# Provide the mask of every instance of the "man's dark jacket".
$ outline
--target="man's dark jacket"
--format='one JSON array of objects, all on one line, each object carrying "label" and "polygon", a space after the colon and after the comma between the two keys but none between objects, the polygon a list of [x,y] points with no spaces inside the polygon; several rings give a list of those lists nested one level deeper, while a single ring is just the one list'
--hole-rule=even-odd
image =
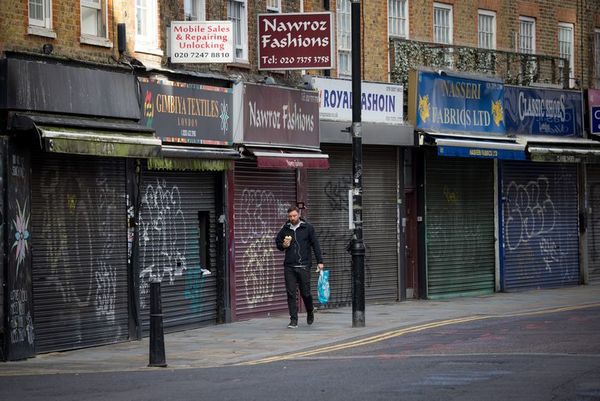
[{"label": "man's dark jacket", "polygon": [[[284,266],[292,267],[299,266],[303,266],[312,267],[312,260],[310,252],[312,246],[317,263],[323,263],[323,259],[321,253],[320,245],[315,233],[314,227],[305,221],[300,220],[300,225],[295,231],[291,228],[291,224],[289,221],[285,223],[279,232],[276,237],[276,245],[278,249],[285,252]],[[283,243],[284,237],[289,235],[293,238],[288,248],[283,248]]]}]

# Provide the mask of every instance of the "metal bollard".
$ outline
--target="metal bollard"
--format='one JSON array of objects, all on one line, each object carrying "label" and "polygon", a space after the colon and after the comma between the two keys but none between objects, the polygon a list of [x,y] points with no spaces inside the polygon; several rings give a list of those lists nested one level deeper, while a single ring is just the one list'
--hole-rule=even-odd
[{"label": "metal bollard", "polygon": [[164,337],[162,308],[161,297],[161,291],[160,282],[150,282],[150,329],[149,352],[149,367],[167,367],[165,352]]}]

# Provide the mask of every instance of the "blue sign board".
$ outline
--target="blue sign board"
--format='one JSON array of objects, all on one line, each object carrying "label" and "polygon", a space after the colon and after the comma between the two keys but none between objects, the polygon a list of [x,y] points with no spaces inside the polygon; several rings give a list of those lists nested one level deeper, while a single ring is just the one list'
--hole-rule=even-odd
[{"label": "blue sign board", "polygon": [[509,160],[525,160],[525,152],[522,150],[494,149],[486,149],[474,147],[458,146],[446,146],[440,145],[437,147],[439,156],[457,157],[476,158],[485,158]]},{"label": "blue sign board", "polygon": [[594,134],[600,134],[600,106],[595,106],[591,107],[591,133]]},{"label": "blue sign board", "polygon": [[451,131],[505,134],[504,115],[504,88],[503,83],[443,75],[434,72],[424,71],[417,71],[416,94],[415,104],[410,105],[414,108],[413,114],[409,112],[414,119],[416,128],[437,131]]},{"label": "blue sign board", "polygon": [[505,107],[506,129],[508,133],[532,135],[545,135],[565,137],[583,137],[583,117],[582,96],[581,92],[546,89],[515,87],[505,86]]}]

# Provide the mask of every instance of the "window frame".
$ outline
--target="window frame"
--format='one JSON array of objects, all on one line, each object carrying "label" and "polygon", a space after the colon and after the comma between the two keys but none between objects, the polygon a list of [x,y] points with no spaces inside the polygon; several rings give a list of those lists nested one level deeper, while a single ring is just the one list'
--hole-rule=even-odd
[{"label": "window frame", "polygon": [[[108,0],[99,0],[98,7],[94,4],[86,0],[80,0],[80,42],[83,43],[107,47],[112,47],[112,42],[109,41],[108,36]],[[99,21],[102,25],[102,30],[101,35],[95,35],[83,32],[83,7],[96,9],[100,14],[100,19]]]},{"label": "window frame", "polygon": [[[206,0],[184,0],[184,21],[206,21]],[[186,14],[186,3],[190,4],[192,8],[192,12],[196,7],[197,13],[196,19],[188,19],[188,15],[193,16],[195,15],[191,14]]]},{"label": "window frame", "polygon": [[570,52],[569,63],[569,80],[568,87],[574,87],[575,81],[575,44],[574,46],[575,38],[575,27],[573,23],[558,22],[558,34],[559,56],[562,57],[561,52],[561,42],[560,38],[561,30],[565,28],[571,30],[569,51]]},{"label": "window frame", "polygon": [[[453,45],[453,6],[448,4],[433,2],[433,16],[432,20],[433,32],[433,43]],[[448,34],[449,38],[448,42],[442,42],[436,40],[436,9],[445,10],[449,11],[448,19],[449,21]]]},{"label": "window frame", "polygon": [[[247,0],[227,0],[227,20],[233,22],[233,37],[234,63],[248,64],[249,62],[248,26],[248,7]],[[231,19],[230,10],[230,4],[235,3],[240,4],[241,15],[240,16],[240,46],[236,42],[236,23]],[[242,49],[242,56],[237,58],[237,50]]]},{"label": "window frame", "polygon": [[[497,21],[496,12],[488,10],[478,9],[478,24],[477,28],[478,36],[478,47],[483,49],[494,50],[497,48]],[[482,47],[481,38],[482,33],[486,35],[490,34],[489,32],[485,32],[481,31],[481,17],[483,16],[492,18],[492,24],[491,39],[492,47]]]},{"label": "window frame", "polygon": [[[519,34],[518,49],[519,53],[530,54],[536,54],[536,32],[537,26],[535,18],[524,16],[519,16]],[[522,30],[521,30],[523,22],[528,23],[532,23],[531,46],[532,47],[530,52],[523,52],[524,48],[522,46]]]},{"label": "window frame", "polygon": [[[134,51],[142,53],[148,53],[158,55],[162,55],[162,51],[159,47],[159,40],[158,36],[159,32],[158,23],[158,0],[136,0],[135,5],[135,13],[134,17],[135,21],[135,46]],[[138,1],[144,1],[146,5],[146,10],[145,27],[147,32],[144,34],[138,34]]]},{"label": "window frame", "polygon": [[36,19],[31,17],[32,1],[34,0],[28,0],[27,4],[28,24],[28,34],[47,37],[52,38],[56,38],[56,34],[53,30],[53,26],[52,22],[53,18],[52,11],[52,0],[41,0],[42,9],[43,15],[43,19]]},{"label": "window frame", "polygon": [[281,13],[282,11],[282,4],[281,0],[273,0],[278,4],[274,7],[269,5],[269,0],[267,0],[266,3],[266,9],[268,12],[277,13]]},{"label": "window frame", "polygon": [[[396,38],[409,39],[409,26],[410,28],[409,19],[409,15],[408,11],[409,9],[408,4],[408,0],[388,0],[388,38]],[[403,25],[404,35],[396,33],[392,33],[391,30],[392,25],[389,21],[393,18],[399,20],[403,20]],[[402,7],[403,16],[398,16],[392,17],[390,10],[390,6],[392,1],[401,2],[403,3],[401,9]]]},{"label": "window frame", "polygon": [[[336,5],[336,41],[337,69],[338,77],[351,77],[352,73],[352,51],[351,28],[351,9],[352,5],[351,0],[337,0]],[[346,69],[342,69],[341,56],[344,55],[348,60]],[[344,39],[343,41],[344,33],[348,38],[349,47],[344,47]],[[342,31],[343,25],[347,25],[348,29],[346,31]],[[340,6],[347,3],[347,10]],[[346,20],[346,24],[342,24],[344,17]]]}]

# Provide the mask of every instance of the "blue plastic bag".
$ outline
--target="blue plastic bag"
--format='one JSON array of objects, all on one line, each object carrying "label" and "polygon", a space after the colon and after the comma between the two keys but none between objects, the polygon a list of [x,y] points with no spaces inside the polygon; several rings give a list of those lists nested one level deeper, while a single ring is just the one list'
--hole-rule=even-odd
[{"label": "blue plastic bag", "polygon": [[329,270],[321,270],[317,285],[319,303],[324,304],[328,302],[330,296],[329,275]]}]

